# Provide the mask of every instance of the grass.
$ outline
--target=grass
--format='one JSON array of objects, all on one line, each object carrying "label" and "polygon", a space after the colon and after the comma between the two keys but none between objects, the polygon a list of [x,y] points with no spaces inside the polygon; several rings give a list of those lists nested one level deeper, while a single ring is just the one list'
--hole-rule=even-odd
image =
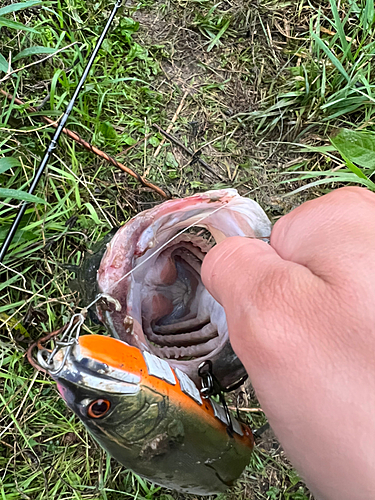
[{"label": "grass", "polygon": [[[105,42],[69,119],[68,128],[177,197],[201,190],[231,185],[260,202],[273,221],[304,201],[346,183],[366,185],[373,190],[375,135],[373,57],[375,47],[373,2],[365,0],[335,2],[263,0],[253,1],[169,0],[156,4],[148,0],[126,4]],[[63,135],[23,221],[0,274],[1,353],[0,358],[0,491],[2,499],[116,499],[124,497],[169,500],[182,497],[149,485],[107,458],[64,405],[50,380],[34,372],[24,357],[29,342],[64,324],[79,305],[79,297],[71,283],[71,266],[80,264],[84,252],[113,227],[121,225],[133,215],[160,202],[161,197]],[[105,2],[88,3],[77,0],[38,3],[29,0],[17,11],[9,1],[0,10],[0,88],[24,100],[24,106],[2,97],[0,111],[0,242],[5,236],[19,200],[23,198],[53,131],[39,119],[42,114],[56,121],[64,111],[112,6]],[[290,466],[272,433],[265,435],[237,487],[226,498],[307,500],[313,498]],[[166,129],[183,100],[171,133],[211,165],[214,176],[170,140],[163,142],[153,123]],[[248,419],[255,429],[264,422],[264,418],[254,414]],[[246,405],[257,404],[251,390]],[[27,108],[45,103],[33,114]],[[87,323],[88,332],[100,327]],[[6,79],[6,71],[18,70]]]}]

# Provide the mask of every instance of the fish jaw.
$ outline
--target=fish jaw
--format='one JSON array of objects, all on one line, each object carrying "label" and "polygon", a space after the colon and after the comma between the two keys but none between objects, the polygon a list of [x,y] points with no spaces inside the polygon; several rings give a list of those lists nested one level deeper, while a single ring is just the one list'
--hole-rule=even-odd
[{"label": "fish jaw", "polygon": [[[231,385],[245,374],[245,370],[230,346],[224,310],[205,289],[200,277],[200,267],[205,255],[212,245],[230,236],[242,236],[268,239],[271,229],[270,221],[257,203],[241,196],[233,189],[223,189],[195,195],[187,198],[167,201],[154,208],[138,214],[119,230],[108,245],[98,270],[98,283],[100,291],[118,302],[121,310],[116,311],[113,305],[105,300],[98,303],[98,314],[112,335],[132,345],[166,359],[173,367],[182,369],[198,384],[199,380],[197,373],[199,364],[208,359],[212,361],[215,372],[221,372],[219,380],[224,385]],[[194,224],[209,231],[214,241],[208,242],[204,237],[186,232],[176,236],[182,230]]]}]

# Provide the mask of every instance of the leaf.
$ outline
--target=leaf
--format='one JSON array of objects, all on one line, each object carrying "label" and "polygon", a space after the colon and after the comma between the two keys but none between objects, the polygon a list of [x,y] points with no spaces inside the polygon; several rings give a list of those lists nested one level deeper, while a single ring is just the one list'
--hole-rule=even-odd
[{"label": "leaf", "polygon": [[318,45],[328,57],[336,68],[345,78],[349,83],[350,79],[350,78],[348,74],[341,63],[329,48],[315,33],[311,33],[311,36]]},{"label": "leaf", "polygon": [[17,158],[9,157],[4,157],[0,158],[0,175],[11,168],[19,166],[20,164],[19,160]]},{"label": "leaf", "polygon": [[334,19],[334,26],[336,29],[340,39],[341,45],[343,52],[346,52],[348,47],[348,42],[347,42],[343,24],[341,20],[337,5],[336,4],[336,0],[330,0],[331,11],[332,11]]},{"label": "leaf", "polygon": [[149,142],[153,147],[157,147],[160,143],[160,140],[155,136],[153,136],[149,138]]},{"label": "leaf", "polygon": [[351,170],[354,174],[363,179],[367,179],[368,181],[368,178],[363,172],[360,168],[355,165],[348,159],[343,155],[343,157],[349,170]]},{"label": "leaf", "polygon": [[8,70],[9,66],[8,62],[2,54],[0,52],[0,71],[2,71],[6,73]]},{"label": "leaf", "polygon": [[38,54],[53,54],[57,49],[41,46],[36,46],[25,49],[17,54],[13,59],[13,61],[16,61],[22,58]]},{"label": "leaf", "polygon": [[[17,317],[14,317],[10,318],[10,316],[4,313],[0,313],[0,319],[2,322],[6,322],[12,329],[14,329],[19,332],[19,333],[25,337],[30,337],[29,333],[27,331],[22,325]],[[0,285],[1,289],[5,288],[8,285],[15,281],[20,279],[19,275],[15,275],[14,277],[10,279],[6,282],[4,284]]]},{"label": "leaf", "polygon": [[207,49],[207,52],[210,52],[214,46],[218,43],[220,39],[228,28],[230,24],[230,20],[228,20],[225,24],[220,30],[214,38],[210,43]]},{"label": "leaf", "polygon": [[[20,277],[18,273],[16,274],[14,274],[11,278],[6,281],[2,283],[0,283],[0,291],[1,291],[9,286],[13,283],[20,279]],[[30,267],[29,268],[30,270]]]},{"label": "leaf", "polygon": [[1,8],[0,9],[0,16],[2,16],[6,14],[14,12],[28,8],[37,4],[41,4],[43,2],[40,0],[29,0],[25,2],[14,3]]},{"label": "leaf", "polygon": [[[339,171],[335,173],[329,172],[320,173],[320,175],[324,174],[328,175],[323,179],[320,179],[307,184],[300,187],[284,195],[283,194],[283,198],[296,194],[304,190],[324,184],[337,182],[342,183],[351,183],[360,184],[365,186],[371,190],[375,192],[375,184],[370,180],[361,178],[354,174],[350,173],[342,172]],[[309,172],[305,178],[311,178],[313,173],[317,178],[319,174]],[[303,176],[299,179],[290,179],[289,182],[303,179]],[[332,177],[327,177],[330,175]]]},{"label": "leaf", "polygon": [[135,21],[131,18],[127,17],[122,17],[120,20],[119,25],[122,34],[125,34],[125,32],[132,33],[137,32],[139,29],[139,22]]},{"label": "leaf", "polygon": [[47,201],[23,191],[12,189],[0,188],[0,198],[8,198],[25,201],[28,202],[36,203],[47,204]]},{"label": "leaf", "polygon": [[91,203],[88,202],[84,204],[90,213],[92,218],[96,224],[100,225],[103,224],[98,217],[97,213]]},{"label": "leaf", "polygon": [[344,158],[364,168],[375,170],[375,134],[363,131],[358,131],[346,129],[342,129],[334,138],[331,138],[331,142]]},{"label": "leaf", "polygon": [[102,122],[101,122],[99,127],[100,131],[104,137],[104,138],[109,139],[115,139],[117,138],[117,134],[110,122],[106,121]]},{"label": "leaf", "polygon": [[126,57],[125,60],[127,63],[131,63],[134,59],[147,60],[148,55],[148,51],[142,47],[142,46],[137,43],[134,43],[131,47],[129,52]]},{"label": "leaf", "polygon": [[27,31],[35,33],[38,33],[38,31],[32,28],[26,26],[21,23],[10,20],[3,17],[0,17],[0,27],[3,26],[7,27],[11,29],[15,29],[20,30]]},{"label": "leaf", "polygon": [[361,17],[361,21],[363,25],[366,30],[369,30],[374,20],[375,13],[374,4],[373,0],[366,0],[366,4]]},{"label": "leaf", "polygon": [[124,143],[127,145],[131,146],[135,144],[136,144],[137,141],[131,137],[129,136],[128,136],[124,138]]},{"label": "leaf", "polygon": [[170,167],[175,168],[179,167],[179,164],[172,152],[168,152],[166,156],[165,161],[166,165]]},{"label": "leaf", "polygon": [[16,302],[10,303],[12,304],[7,304],[3,306],[0,307],[0,313],[2,313],[6,311],[11,310],[21,305],[23,305],[25,304],[25,300],[23,298],[23,300]]}]

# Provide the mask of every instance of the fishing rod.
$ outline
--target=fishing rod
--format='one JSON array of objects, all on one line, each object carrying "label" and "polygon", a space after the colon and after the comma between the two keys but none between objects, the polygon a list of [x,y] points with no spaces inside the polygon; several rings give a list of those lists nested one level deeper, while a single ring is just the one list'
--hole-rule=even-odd
[{"label": "fishing rod", "polygon": [[[100,48],[109,30],[115,16],[122,3],[122,0],[117,0],[104,28],[99,38],[77,86],[64,114],[61,119],[54,135],[35,174],[27,194],[33,194],[41,178],[53,151],[56,147],[60,136],[63,130],[77,98],[82,88],[89,73]],[[23,200],[19,208],[16,216],[8,231],[5,239],[0,251],[0,263],[2,263],[12,242],[22,218],[29,204]]]}]

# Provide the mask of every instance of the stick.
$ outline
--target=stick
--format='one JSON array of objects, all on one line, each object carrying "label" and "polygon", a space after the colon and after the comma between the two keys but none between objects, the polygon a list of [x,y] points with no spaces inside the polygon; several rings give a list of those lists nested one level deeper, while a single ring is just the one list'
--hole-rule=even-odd
[{"label": "stick", "polygon": [[198,156],[199,151],[194,152],[188,148],[180,141],[176,138],[167,132],[162,129],[159,125],[155,124],[153,124],[154,129],[155,128],[162,134],[171,141],[173,142],[177,145],[187,153],[193,157],[193,159],[197,161],[213,175],[220,179],[220,180],[224,180],[222,176],[214,171],[207,163]]},{"label": "stick", "polygon": [[[148,187],[156,192],[161,196],[166,199],[170,197],[167,193],[157,186],[156,186],[145,178],[141,176],[130,168],[119,162],[109,155],[83,139],[77,133],[63,127],[62,133],[63,133],[78,143],[86,149],[92,152],[125,172],[135,178],[146,187]],[[46,116],[41,116],[42,120],[56,129],[58,124]],[[12,101],[13,96],[0,88],[0,93],[4,95],[8,100]],[[15,103],[21,105],[26,105],[23,101],[17,98],[13,98]],[[29,106],[26,111],[32,112],[36,112],[36,108]]]},{"label": "stick", "polygon": [[[168,133],[170,133],[173,127],[173,126],[177,119],[183,107],[186,98],[188,94],[188,91],[186,91],[183,96],[179,105],[166,131]],[[156,158],[160,152],[161,149],[166,139],[166,138],[167,137],[163,138],[156,150],[153,156]]]}]

